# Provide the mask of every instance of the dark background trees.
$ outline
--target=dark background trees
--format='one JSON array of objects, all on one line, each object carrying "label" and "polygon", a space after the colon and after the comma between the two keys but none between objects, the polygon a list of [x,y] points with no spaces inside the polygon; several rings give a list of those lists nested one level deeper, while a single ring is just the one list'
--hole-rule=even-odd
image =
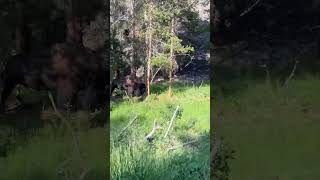
[{"label": "dark background trees", "polygon": [[283,33],[282,35],[286,35],[285,33],[289,31],[288,37],[302,28],[318,25],[319,21],[320,6],[318,0],[301,1],[301,0],[288,1],[288,0],[283,1],[269,0],[228,0],[230,1],[213,0],[212,5],[212,12],[213,26],[212,37],[217,40],[214,40],[217,45],[222,41],[226,42],[234,40],[232,41],[248,38],[253,31],[257,33]]},{"label": "dark background trees", "polygon": [[0,5],[2,31],[1,35],[3,36],[1,43],[1,49],[11,49],[7,46],[11,44],[11,48],[18,52],[30,51],[34,52],[40,49],[48,48],[58,42],[73,41],[81,44],[84,35],[82,31],[89,28],[90,22],[94,21],[98,13],[104,13],[106,9],[102,0],[94,0],[89,2],[85,1],[75,1],[71,0],[67,1],[57,0],[45,0],[47,1],[35,0],[22,1],[16,0],[2,0]]},{"label": "dark background trees", "polygon": [[285,77],[289,75],[297,61],[299,64],[296,73],[311,72],[317,72],[319,65],[317,59],[319,52],[319,25],[320,21],[319,17],[320,11],[319,0],[302,1],[296,0],[292,1],[260,0],[232,0],[228,1],[212,0],[211,17],[211,27],[212,58],[212,62],[215,67],[219,69],[217,65],[229,64],[233,72],[237,72],[235,76],[242,76],[250,74],[253,78],[259,76],[266,76],[265,70],[268,70],[272,76],[277,78],[281,77],[283,82]]}]

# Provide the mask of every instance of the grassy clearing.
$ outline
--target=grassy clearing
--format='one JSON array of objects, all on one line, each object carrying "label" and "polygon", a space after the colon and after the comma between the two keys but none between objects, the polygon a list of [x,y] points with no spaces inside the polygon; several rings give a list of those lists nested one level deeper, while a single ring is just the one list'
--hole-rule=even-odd
[{"label": "grassy clearing", "polygon": [[[142,101],[132,99],[119,102],[113,102],[111,106],[111,169],[111,179],[155,179],[209,179],[210,165],[209,141],[210,117],[210,88],[208,84],[201,87],[195,87],[183,85],[176,85],[174,88],[174,97],[168,98],[165,90],[166,85],[155,85],[152,90],[155,94]],[[172,129],[167,138],[163,137],[175,109],[179,105],[182,110],[174,121]],[[152,130],[154,119],[163,128],[158,130],[153,141],[150,144],[144,137]],[[135,115],[138,115],[136,121],[119,137],[122,130]],[[190,141],[195,141],[195,143],[167,152],[167,148],[176,147]]]},{"label": "grassy clearing", "polygon": [[288,180],[311,179],[320,179],[320,173],[318,169],[320,145],[319,137],[320,133],[320,94],[320,79],[312,76],[298,79],[291,81],[288,88],[275,85],[270,85],[263,82],[245,81],[235,83],[231,83],[215,90],[216,94],[214,105],[215,111],[214,124],[215,128],[214,131],[232,145],[235,152],[235,159],[230,161],[231,169],[231,179],[237,180],[274,179]]},{"label": "grassy clearing", "polygon": [[[22,180],[36,180],[45,179],[49,180],[74,179],[79,179],[79,176],[85,171],[81,168],[86,166],[89,170],[84,179],[90,180],[93,179],[102,180],[107,178],[106,159],[101,157],[106,157],[106,144],[104,143],[106,139],[106,129],[102,127],[98,128],[88,128],[88,123],[83,113],[79,112],[76,114],[71,114],[72,118],[69,122],[74,122],[73,127],[78,129],[79,149],[82,155],[81,159],[76,150],[78,150],[74,145],[74,141],[69,131],[64,126],[58,127],[47,124],[44,128],[31,130],[11,138],[13,141],[10,147],[10,150],[5,157],[0,157],[0,180],[13,180],[17,179]],[[54,116],[52,113],[50,119],[54,121]]]}]

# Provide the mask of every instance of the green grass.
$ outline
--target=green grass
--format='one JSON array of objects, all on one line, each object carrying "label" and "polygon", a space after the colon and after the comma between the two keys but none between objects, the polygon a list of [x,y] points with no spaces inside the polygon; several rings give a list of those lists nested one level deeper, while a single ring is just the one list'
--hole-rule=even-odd
[{"label": "green grass", "polygon": [[[86,118],[80,113],[76,114],[71,114],[73,118],[68,121],[75,122],[72,126],[78,130],[79,148],[75,148],[74,143],[75,142],[70,133],[64,126],[58,127],[47,125],[43,128],[26,132],[22,132],[15,136],[10,136],[10,130],[6,130],[9,133],[3,134],[8,136],[12,142],[9,146],[9,150],[5,156],[0,157],[0,180],[38,180],[47,179],[45,180],[79,179],[80,175],[84,172],[83,167],[90,169],[86,174],[84,179],[89,180],[93,179],[102,180],[107,178],[107,171],[106,142],[106,131],[105,127],[93,128],[87,128],[88,122],[84,122]],[[81,153],[81,157],[78,153],[78,149]],[[54,118],[50,117],[52,121]]]},{"label": "green grass", "polygon": [[228,93],[222,93],[223,90],[215,89],[216,95],[214,105],[215,110],[214,125],[214,130],[218,136],[224,137],[226,141],[230,143],[235,151],[235,159],[230,161],[231,169],[231,180],[281,179],[280,180],[320,179],[320,172],[318,168],[320,159],[320,143],[319,139],[320,131],[320,79],[310,76],[291,81],[288,87],[280,87],[276,85],[269,85],[264,82],[244,81],[240,84],[225,86],[224,90],[229,90]]},{"label": "green grass", "polygon": [[[142,101],[132,99],[112,103],[111,120],[111,179],[155,179],[209,179],[210,171],[209,137],[210,121],[210,88],[207,84],[201,87],[195,87],[178,84],[173,88],[174,96],[171,98],[167,98],[166,85],[154,85],[152,91],[154,94]],[[182,110],[180,116],[175,119],[172,129],[167,138],[163,137],[174,111],[177,106],[180,106]],[[149,143],[144,137],[152,130],[154,119],[163,128],[158,130],[152,143]],[[128,129],[124,131],[123,136],[119,137],[122,130],[135,115],[137,115],[137,119]],[[177,146],[194,140],[197,142],[168,152],[167,149],[172,146]]]}]

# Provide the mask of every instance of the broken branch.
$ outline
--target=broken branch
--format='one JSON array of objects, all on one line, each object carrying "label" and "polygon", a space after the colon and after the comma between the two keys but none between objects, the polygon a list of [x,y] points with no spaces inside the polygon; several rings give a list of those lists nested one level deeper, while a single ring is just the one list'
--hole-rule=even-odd
[{"label": "broken branch", "polygon": [[154,135],[158,129],[161,129],[161,126],[156,123],[156,120],[154,120],[154,122],[152,130],[149,134],[145,137],[147,141],[151,142],[154,138]]},{"label": "broken branch", "polygon": [[136,119],[137,119],[138,115],[137,115],[132,119],[131,119],[127,126],[124,128],[123,128],[118,137],[120,138],[125,131],[131,126]]},{"label": "broken branch", "polygon": [[178,105],[176,109],[177,110],[175,110],[170,122],[169,126],[164,136],[164,138],[166,138],[173,124],[173,120],[174,120],[180,107]]},{"label": "broken branch", "polygon": [[151,83],[153,83],[153,81],[158,72],[161,70],[162,66],[160,67],[159,67],[153,76],[150,82]]},{"label": "broken branch", "polygon": [[295,62],[295,64],[293,68],[291,73],[285,82],[284,85],[287,86],[289,82],[293,77],[295,73],[297,65],[299,62],[297,59]]},{"label": "broken branch", "polygon": [[253,8],[259,4],[262,0],[257,0],[256,2],[243,12],[240,14],[240,18],[241,17],[245,15],[250,12]]}]

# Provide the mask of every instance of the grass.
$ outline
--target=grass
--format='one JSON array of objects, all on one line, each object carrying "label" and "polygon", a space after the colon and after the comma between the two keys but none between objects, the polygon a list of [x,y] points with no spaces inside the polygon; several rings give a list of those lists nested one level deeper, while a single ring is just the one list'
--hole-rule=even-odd
[{"label": "grass", "polygon": [[[31,91],[25,90],[23,94],[25,102],[30,108],[25,107],[18,112],[1,117],[0,131],[0,148],[1,152],[0,157],[0,180],[40,180],[44,179],[48,180],[79,179],[80,175],[84,172],[83,167],[90,168],[83,179],[88,180],[95,179],[100,180],[107,179],[107,172],[106,137],[107,133],[105,127],[89,128],[90,124],[87,112],[81,111],[70,114],[68,121],[72,124],[72,128],[77,129],[77,133],[79,138],[79,149],[75,147],[70,131],[59,123],[59,118],[50,110],[41,111],[41,103],[40,96]],[[94,117],[98,122],[104,117],[101,113]],[[78,149],[80,150],[82,159],[78,153]]]},{"label": "grass", "polygon": [[[134,99],[117,102],[112,101],[111,122],[111,179],[155,179],[209,179],[210,171],[209,135],[210,123],[210,89],[209,85],[204,85],[200,88],[186,85],[176,84],[173,90],[174,96],[170,98],[167,97],[166,84],[158,84],[153,86],[152,92],[155,93],[143,101]],[[163,137],[167,128],[176,106],[180,106],[182,110],[174,121],[172,129],[167,138]],[[153,141],[149,143],[144,137],[152,130],[154,119],[163,128],[158,130]],[[124,131],[123,135],[119,137],[122,130],[135,115],[137,119],[129,128]],[[181,147],[182,143],[190,142],[195,140],[195,143]],[[166,150],[171,147],[178,147],[171,152]]]},{"label": "grass", "polygon": [[230,161],[231,171],[230,179],[238,180],[275,179],[283,180],[316,179],[320,179],[320,173],[318,170],[318,164],[320,160],[320,142],[318,138],[320,134],[320,115],[319,111],[320,103],[320,78],[313,76],[305,76],[307,77],[297,79],[290,81],[289,87],[281,87],[275,84],[271,85],[262,81],[245,81],[229,84],[214,90],[216,95],[213,107],[215,108],[214,126],[214,130],[218,136],[224,137],[225,141],[229,142],[235,151],[235,159]]},{"label": "grass", "polygon": [[[82,172],[79,165],[79,157],[76,156],[75,150],[72,145],[73,143],[70,137],[71,136],[54,133],[49,129],[42,129],[37,135],[30,139],[24,144],[17,147],[5,157],[0,158],[0,168],[1,172],[0,177],[1,180],[15,180],[13,179],[28,180],[46,179],[50,180],[65,179],[61,170],[68,173],[69,179],[78,179],[75,177]],[[90,169],[85,179],[106,179],[106,160],[100,157],[105,157],[105,150],[106,148],[102,142],[105,140],[105,128],[99,128],[80,133],[80,149],[84,157],[84,162]],[[65,161],[67,164],[63,165]]]}]

